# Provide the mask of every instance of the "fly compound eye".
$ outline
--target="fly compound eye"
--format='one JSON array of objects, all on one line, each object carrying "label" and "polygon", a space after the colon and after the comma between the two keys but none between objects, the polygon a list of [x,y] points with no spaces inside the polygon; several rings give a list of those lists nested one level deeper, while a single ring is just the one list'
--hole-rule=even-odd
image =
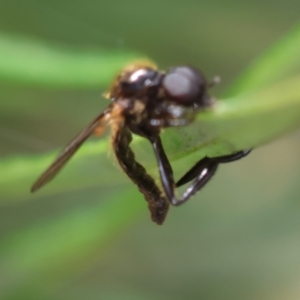
[{"label": "fly compound eye", "polygon": [[186,106],[190,106],[195,102],[201,102],[202,98],[205,94],[206,88],[206,84],[204,76],[197,70],[193,68],[186,66],[181,66],[170,69],[166,74],[162,82],[163,88],[167,96],[170,100],[174,101],[179,104]]}]

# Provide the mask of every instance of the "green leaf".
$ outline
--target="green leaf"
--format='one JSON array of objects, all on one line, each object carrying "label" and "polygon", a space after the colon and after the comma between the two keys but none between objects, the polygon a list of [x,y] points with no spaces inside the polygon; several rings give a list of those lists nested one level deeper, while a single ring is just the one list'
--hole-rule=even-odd
[{"label": "green leaf", "polygon": [[107,85],[116,72],[127,63],[141,56],[136,53],[123,49],[122,50],[104,49],[74,49],[66,46],[50,44],[50,43],[28,38],[15,37],[2,34],[0,36],[0,81],[16,84],[57,88],[99,88],[100,86]]},{"label": "green leaf", "polygon": [[300,24],[297,24],[293,30],[279,41],[276,45],[271,47],[266,53],[257,58],[249,67],[226,92],[225,96],[230,96],[260,88],[264,86],[284,79],[290,76],[299,74],[300,68],[299,49],[300,51]]},{"label": "green leaf", "polygon": [[[189,154],[198,152],[189,159],[194,160],[205,155],[216,156],[244,149],[256,147],[298,126],[300,122],[300,75],[286,80],[255,92],[246,94],[226,101],[219,101],[211,111],[200,113],[196,121],[191,126],[164,130],[162,137],[167,152],[172,162],[185,157]],[[54,181],[41,190],[39,195],[46,195],[101,185],[105,186],[112,182],[116,184],[128,182],[126,176],[112,166],[112,160],[106,156],[109,151],[109,143],[106,138],[100,141],[87,143]],[[2,202],[27,199],[31,196],[29,192],[30,186],[39,173],[43,171],[57,155],[47,154],[39,157],[17,158],[0,162],[0,198]],[[143,138],[135,138],[134,146],[137,156],[152,174],[156,171],[154,159],[149,159],[150,145]],[[19,189],[13,189],[16,185]]]}]

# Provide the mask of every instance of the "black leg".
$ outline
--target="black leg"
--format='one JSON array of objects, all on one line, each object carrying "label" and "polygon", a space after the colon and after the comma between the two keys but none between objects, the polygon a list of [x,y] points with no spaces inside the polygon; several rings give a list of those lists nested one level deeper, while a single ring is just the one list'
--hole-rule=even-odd
[{"label": "black leg", "polygon": [[183,194],[181,198],[177,198],[175,194],[175,188],[176,186],[174,181],[172,168],[167,157],[165,153],[159,136],[153,137],[155,138],[150,138],[156,157],[158,164],[162,185],[166,195],[168,199],[172,205],[177,206],[183,203],[189,199],[193,195],[201,189],[209,180],[214,174],[218,166],[218,162],[207,160],[202,169],[201,172],[198,173],[193,182],[186,190]]},{"label": "black leg", "polygon": [[[172,205],[177,206],[187,201],[190,197],[196,193],[210,180],[215,173],[217,169],[219,163],[224,163],[236,160],[241,158],[247,155],[251,151],[241,151],[231,155],[222,156],[214,158],[210,158],[206,157],[201,160],[193,167],[175,184],[173,176],[173,171],[168,159],[165,153],[159,136],[148,138],[152,144],[156,157],[158,163],[159,171],[163,188],[168,199]],[[191,184],[186,190],[181,197],[182,198],[177,198],[175,194],[175,188],[184,184],[192,180],[195,179]]]},{"label": "black leg", "polygon": [[248,155],[252,150],[253,149],[246,149],[248,150],[239,151],[235,153],[227,155],[212,158],[210,158],[218,161],[218,163],[226,163],[235,161],[240,159]]},{"label": "black leg", "polygon": [[176,184],[176,187],[179,187],[189,182],[194,179],[199,175],[209,162],[223,163],[233,162],[242,158],[249,154],[252,150],[243,150],[245,151],[241,151],[228,155],[210,158],[209,157],[205,157],[199,161],[184,175],[180,178]]}]

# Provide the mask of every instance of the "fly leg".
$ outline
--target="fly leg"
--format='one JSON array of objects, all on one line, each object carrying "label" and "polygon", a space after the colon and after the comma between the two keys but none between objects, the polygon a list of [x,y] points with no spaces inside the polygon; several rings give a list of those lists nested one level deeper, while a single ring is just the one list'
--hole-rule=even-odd
[{"label": "fly leg", "polygon": [[186,172],[186,174],[181,177],[176,184],[176,187],[179,187],[191,181],[197,177],[206,167],[210,162],[215,162],[219,164],[222,163],[226,163],[235,161],[240,159],[248,155],[251,151],[252,150],[243,150],[245,151],[241,151],[228,155],[210,158],[211,157],[205,157],[197,162],[191,169]]},{"label": "fly leg", "polygon": [[[153,147],[158,164],[160,176],[163,188],[167,197],[167,198],[172,205],[176,206],[180,205],[186,201],[203,187],[212,177],[215,173],[219,164],[220,163],[224,163],[236,160],[241,158],[247,155],[251,151],[244,151],[238,152],[232,155],[222,156],[214,158],[210,158],[206,157],[201,160],[193,167],[175,184],[172,167],[171,166],[163,148],[159,135],[154,137],[150,137],[149,139]],[[192,181],[189,187],[188,187],[180,198],[177,198],[175,194],[175,188],[188,182]]]}]

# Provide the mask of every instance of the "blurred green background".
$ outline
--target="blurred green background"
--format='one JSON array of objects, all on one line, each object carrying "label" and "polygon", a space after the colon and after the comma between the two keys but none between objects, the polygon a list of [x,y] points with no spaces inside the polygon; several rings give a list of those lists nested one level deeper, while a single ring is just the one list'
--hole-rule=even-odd
[{"label": "blurred green background", "polygon": [[[247,158],[237,163],[222,166],[213,181],[200,193],[181,208],[172,208],[165,224],[159,227],[151,222],[142,196],[131,188],[131,184],[125,177],[121,186],[108,185],[106,189],[92,187],[51,195],[41,193],[23,201],[2,201],[0,212],[0,299],[276,299],[300,299],[300,293],[300,160],[300,134],[299,130],[256,150]],[[157,62],[162,68],[183,63],[199,66],[209,78],[219,74],[223,81],[212,91],[217,97],[252,61],[292,28],[299,20],[300,2],[295,0],[279,1],[170,1],[102,1],[12,0],[0,2],[0,31],[8,35],[19,35],[69,47],[101,48],[141,53]],[[2,82],[0,98],[0,152],[2,162],[13,157],[28,157],[60,148],[108,104],[100,97],[106,87],[80,89],[33,87]],[[110,199],[121,190],[124,195],[121,208],[130,212],[125,226],[113,228],[105,243],[94,241],[91,246],[71,248],[66,251],[66,257],[57,255],[55,245],[79,235],[90,237],[101,223],[101,219],[93,227],[85,221],[95,217],[92,213],[100,211],[99,216],[109,218],[105,211]],[[78,226],[67,234],[59,229],[73,220]],[[108,155],[106,167],[119,174],[111,155]],[[136,201],[143,206],[143,213],[134,213],[136,208],[129,206]],[[102,166],[95,162],[87,162],[95,174]],[[40,247],[49,247],[48,256],[38,256],[43,252]],[[51,235],[53,225],[61,235]],[[65,177],[55,179],[63,186]]]}]

